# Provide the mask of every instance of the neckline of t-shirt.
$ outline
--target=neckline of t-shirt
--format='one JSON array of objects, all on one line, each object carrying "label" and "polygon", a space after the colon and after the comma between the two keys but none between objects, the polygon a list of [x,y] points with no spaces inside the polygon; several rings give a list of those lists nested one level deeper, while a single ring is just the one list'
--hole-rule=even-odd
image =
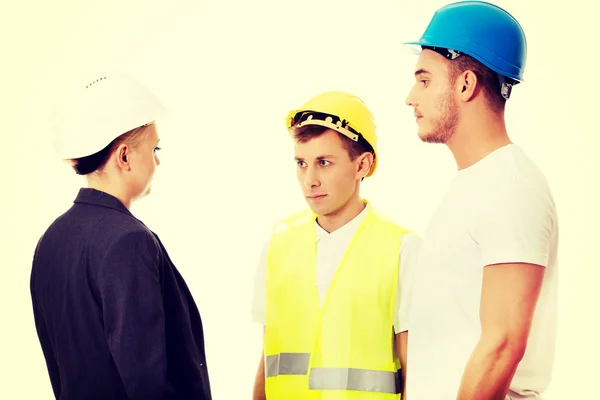
[{"label": "neckline of t-shirt", "polygon": [[470,166],[463,169],[457,170],[457,176],[462,176],[466,175],[483,167],[498,157],[509,151],[513,151],[515,149],[519,149],[518,145],[514,143],[509,143],[494,150],[478,161]]},{"label": "neckline of t-shirt", "polygon": [[328,232],[320,226],[316,220],[314,221],[315,227],[317,231],[317,240],[323,238],[327,238],[331,239],[340,236],[353,233],[358,229],[358,227],[366,217],[366,216],[369,211],[370,204],[367,201],[363,210],[359,214],[349,221],[344,225],[337,229],[332,232]]}]

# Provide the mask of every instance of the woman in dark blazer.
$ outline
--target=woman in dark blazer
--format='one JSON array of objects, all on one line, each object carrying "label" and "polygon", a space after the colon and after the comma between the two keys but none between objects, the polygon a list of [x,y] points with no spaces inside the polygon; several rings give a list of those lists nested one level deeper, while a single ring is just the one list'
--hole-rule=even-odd
[{"label": "woman in dark blazer", "polygon": [[55,149],[61,158],[69,161],[77,173],[86,177],[87,187],[81,188],[70,208],[53,222],[38,241],[33,258],[30,285],[35,325],[56,399],[117,399],[212,399],[205,356],[202,321],[194,300],[184,280],[173,264],[159,238],[129,211],[133,201],[149,193],[153,174],[160,162],[157,155],[159,138],[155,122],[165,111],[157,98],[141,84],[127,75],[101,76],[85,85],[63,105],[55,135]]}]

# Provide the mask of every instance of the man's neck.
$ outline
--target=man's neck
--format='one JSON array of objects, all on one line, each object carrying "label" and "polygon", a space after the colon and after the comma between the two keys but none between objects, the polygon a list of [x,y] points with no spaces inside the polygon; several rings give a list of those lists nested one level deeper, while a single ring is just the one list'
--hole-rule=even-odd
[{"label": "man's neck", "polygon": [[462,170],[471,166],[478,162],[494,151],[500,148],[512,143],[507,134],[505,123],[503,115],[498,115],[484,112],[482,113],[476,113],[472,116],[460,118],[462,122],[457,128],[452,138],[446,143],[454,157],[458,170]]},{"label": "man's neck", "polygon": [[326,231],[330,233],[342,227],[358,216],[366,207],[366,203],[358,196],[356,198],[350,201],[334,213],[326,215],[318,216],[317,223]]}]

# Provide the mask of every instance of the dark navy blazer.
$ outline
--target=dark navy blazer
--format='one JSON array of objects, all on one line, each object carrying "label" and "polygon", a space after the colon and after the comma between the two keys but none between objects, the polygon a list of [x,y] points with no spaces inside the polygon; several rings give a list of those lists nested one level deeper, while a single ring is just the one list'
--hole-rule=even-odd
[{"label": "dark navy blazer", "polygon": [[175,267],[158,237],[140,221],[115,197],[95,189],[82,188],[70,209],[54,221],[38,242],[33,259],[30,286],[35,324],[56,399],[99,400],[134,399],[138,400],[193,399],[212,399],[205,356],[203,329],[200,314],[184,280]]}]

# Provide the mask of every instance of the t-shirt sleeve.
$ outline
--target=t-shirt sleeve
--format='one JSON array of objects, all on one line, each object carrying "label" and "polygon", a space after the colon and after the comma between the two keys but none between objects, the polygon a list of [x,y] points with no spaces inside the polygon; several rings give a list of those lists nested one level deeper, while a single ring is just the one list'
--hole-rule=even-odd
[{"label": "t-shirt sleeve", "polygon": [[500,182],[489,189],[486,195],[479,204],[473,231],[473,238],[479,245],[481,252],[481,262],[482,266],[501,263],[528,263],[540,265],[546,267],[550,256],[551,242],[556,224],[555,208],[550,194],[542,188],[518,176],[513,176],[505,182]]},{"label": "t-shirt sleeve", "polygon": [[418,255],[421,239],[417,234],[409,233],[404,235],[401,246],[399,268],[399,280],[396,295],[396,300],[394,318],[394,333],[400,333],[409,330],[409,322],[408,318],[409,312],[411,295],[414,279],[415,271],[417,267]]},{"label": "t-shirt sleeve", "polygon": [[270,240],[268,238],[264,243],[261,251],[258,263],[256,268],[254,284],[251,307],[251,317],[253,322],[263,325],[266,325],[266,278],[267,258]]}]

